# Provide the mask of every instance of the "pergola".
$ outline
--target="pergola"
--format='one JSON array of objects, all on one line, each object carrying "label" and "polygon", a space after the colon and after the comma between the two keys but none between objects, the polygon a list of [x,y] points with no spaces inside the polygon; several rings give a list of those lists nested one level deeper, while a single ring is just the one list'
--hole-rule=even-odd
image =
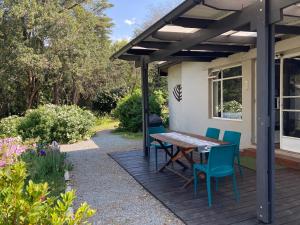
[{"label": "pergola", "polygon": [[143,98],[143,123],[145,156],[148,156],[149,143],[147,143],[147,134],[149,119],[148,92],[148,64],[155,61],[164,61],[168,65],[184,61],[208,62],[221,57],[226,57],[239,52],[247,52],[252,48],[257,48],[257,95],[261,96],[257,100],[257,181],[257,219],[265,223],[272,223],[274,216],[274,126],[275,122],[274,100],[275,78],[275,42],[300,34],[300,0],[187,0],[151,26],[112,56],[113,59],[121,59],[136,62],[136,67],[141,67]]}]

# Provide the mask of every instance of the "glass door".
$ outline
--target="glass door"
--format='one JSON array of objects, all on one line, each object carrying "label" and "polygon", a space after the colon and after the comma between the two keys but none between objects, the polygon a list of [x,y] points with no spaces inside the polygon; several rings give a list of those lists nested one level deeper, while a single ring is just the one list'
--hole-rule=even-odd
[{"label": "glass door", "polygon": [[300,153],[300,56],[293,57],[287,57],[283,59],[282,64],[283,64],[282,71],[282,76],[281,83],[282,87],[281,98],[281,121],[282,125],[281,134],[281,149],[286,150],[292,151]]}]

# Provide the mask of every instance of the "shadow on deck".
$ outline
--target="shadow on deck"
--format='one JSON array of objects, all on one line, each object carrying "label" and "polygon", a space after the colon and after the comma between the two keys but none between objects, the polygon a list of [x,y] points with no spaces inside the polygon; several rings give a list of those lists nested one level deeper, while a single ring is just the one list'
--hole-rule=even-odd
[{"label": "shadow on deck", "polygon": [[[198,195],[194,197],[192,185],[185,189],[181,188],[185,181],[181,178],[171,172],[166,170],[160,173],[155,172],[155,166],[153,155],[150,162],[144,158],[142,151],[131,151],[127,152],[121,152],[111,153],[110,156],[138,182],[148,191],[168,208],[184,222],[188,224],[215,225],[225,225],[229,224],[242,225],[246,225],[259,224],[256,219],[256,171],[244,168],[244,178],[237,174],[239,193],[240,191],[240,202],[235,201],[233,192],[231,179],[221,179],[219,182],[219,188],[218,192],[213,191],[213,205],[210,209],[207,204],[207,200],[206,185],[204,180],[200,181]],[[278,224],[300,225],[300,171],[283,168],[276,170],[276,187],[275,220],[274,224]],[[159,154],[160,161],[164,163],[164,154]],[[185,175],[191,175],[191,171],[187,170]]]}]

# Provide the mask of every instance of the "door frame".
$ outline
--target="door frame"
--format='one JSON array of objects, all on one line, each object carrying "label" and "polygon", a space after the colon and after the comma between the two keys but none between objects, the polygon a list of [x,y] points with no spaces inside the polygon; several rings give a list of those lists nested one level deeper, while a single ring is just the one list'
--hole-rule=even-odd
[{"label": "door frame", "polygon": [[296,56],[300,56],[300,52],[295,52],[297,53],[283,54],[281,55],[280,60],[280,149],[284,150],[289,151],[300,153],[300,148],[296,149],[295,150],[294,146],[300,146],[300,138],[292,137],[283,135],[283,111],[284,113],[283,104],[283,100],[285,97],[283,94],[283,89],[284,73],[284,69],[283,71],[284,65],[284,59],[291,58]]}]

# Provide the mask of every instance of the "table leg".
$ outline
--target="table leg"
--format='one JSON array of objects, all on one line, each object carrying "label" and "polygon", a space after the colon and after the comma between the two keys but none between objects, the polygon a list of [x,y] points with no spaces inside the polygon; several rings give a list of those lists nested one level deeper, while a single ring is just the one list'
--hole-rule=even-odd
[{"label": "table leg", "polygon": [[168,151],[170,150],[166,148],[161,141],[157,140],[160,144],[162,148],[169,156],[170,158],[164,166],[159,169],[159,172],[161,172],[168,166],[173,162],[175,162],[181,166],[184,170],[188,168],[188,166],[187,166],[182,162],[178,160],[174,160],[174,159],[181,151],[178,147],[177,150],[175,154],[172,153],[172,151]]}]

